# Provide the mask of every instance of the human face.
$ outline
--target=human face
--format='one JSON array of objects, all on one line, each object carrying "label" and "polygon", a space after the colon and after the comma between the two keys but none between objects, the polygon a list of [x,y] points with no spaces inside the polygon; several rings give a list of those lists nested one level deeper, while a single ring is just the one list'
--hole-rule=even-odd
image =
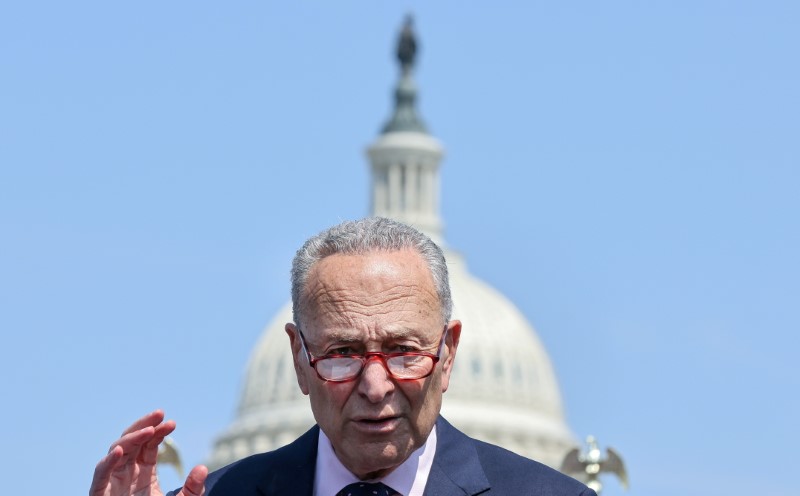
[{"label": "human face", "polygon": [[[325,258],[312,267],[300,302],[301,326],[311,353],[316,356],[334,353],[421,351],[436,353],[444,328],[439,300],[430,271],[419,254],[411,249],[391,252],[372,252],[361,255],[336,254]],[[303,393],[309,395],[313,414],[320,427],[329,439],[338,458],[349,470],[362,479],[383,477],[406,460],[411,453],[424,444],[438,416],[443,392],[447,389],[461,329],[460,321],[447,323],[447,335],[440,359],[431,375],[423,379],[398,381],[390,377],[381,360],[372,359],[367,362],[361,375],[353,381],[336,383],[321,380],[309,364],[301,346],[298,330],[293,324],[287,324],[298,382]]]}]

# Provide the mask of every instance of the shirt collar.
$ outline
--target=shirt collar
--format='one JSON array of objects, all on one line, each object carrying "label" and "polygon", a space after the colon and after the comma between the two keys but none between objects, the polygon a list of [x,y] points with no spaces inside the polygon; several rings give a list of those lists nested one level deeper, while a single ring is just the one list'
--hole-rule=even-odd
[{"label": "shirt collar", "polygon": [[[368,482],[381,482],[394,489],[404,496],[422,496],[433,462],[437,441],[435,424],[424,445],[416,450],[399,466],[384,478]],[[349,484],[360,481],[336,457],[329,439],[320,428],[319,432],[317,458],[315,472],[314,496],[335,496],[338,491]]]}]

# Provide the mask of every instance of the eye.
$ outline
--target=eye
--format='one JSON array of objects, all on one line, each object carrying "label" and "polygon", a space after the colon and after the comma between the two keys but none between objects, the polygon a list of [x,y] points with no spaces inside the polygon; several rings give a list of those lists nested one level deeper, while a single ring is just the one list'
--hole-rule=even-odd
[{"label": "eye", "polygon": [[326,355],[351,355],[357,353],[352,346],[340,346],[331,349],[327,351]]},{"label": "eye", "polygon": [[416,352],[420,351],[415,347],[410,345],[398,345],[394,347],[393,352],[399,352],[403,353],[408,352]]}]

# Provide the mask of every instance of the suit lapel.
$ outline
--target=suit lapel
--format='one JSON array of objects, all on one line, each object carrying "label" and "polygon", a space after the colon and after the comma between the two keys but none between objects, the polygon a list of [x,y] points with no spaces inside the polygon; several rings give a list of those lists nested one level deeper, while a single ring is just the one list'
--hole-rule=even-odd
[{"label": "suit lapel", "polygon": [[451,496],[475,495],[485,491],[491,487],[485,475],[473,443],[468,437],[456,429],[443,418],[439,417],[437,424],[437,443],[435,456],[424,492],[426,496]]},{"label": "suit lapel", "polygon": [[315,472],[319,431],[319,427],[315,426],[289,445],[281,449],[282,455],[275,458],[280,461],[258,482],[258,489],[264,496],[283,495],[312,496]]}]

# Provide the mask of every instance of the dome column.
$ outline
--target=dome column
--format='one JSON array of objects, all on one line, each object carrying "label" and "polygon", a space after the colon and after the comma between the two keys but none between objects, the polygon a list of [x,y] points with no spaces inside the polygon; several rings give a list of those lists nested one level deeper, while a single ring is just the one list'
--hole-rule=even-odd
[{"label": "dome column", "polygon": [[439,165],[443,156],[443,146],[428,133],[415,108],[417,92],[413,74],[417,45],[412,28],[412,20],[408,18],[402,30],[397,51],[397,57],[400,63],[400,77],[394,93],[395,105],[392,116],[383,128],[381,135],[367,150],[372,172],[372,215],[388,217],[413,225],[439,244],[443,244],[442,225],[439,213]]}]

